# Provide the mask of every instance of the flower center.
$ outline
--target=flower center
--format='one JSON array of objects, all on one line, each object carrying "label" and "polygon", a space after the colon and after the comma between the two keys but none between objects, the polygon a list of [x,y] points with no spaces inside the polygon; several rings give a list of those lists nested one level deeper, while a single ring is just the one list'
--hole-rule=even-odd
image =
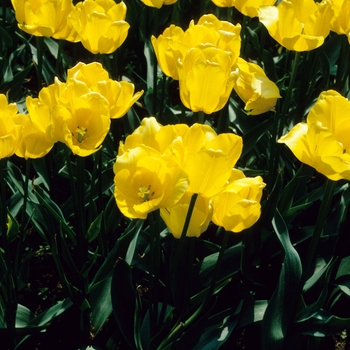
[{"label": "flower center", "polygon": [[80,144],[84,139],[85,135],[87,131],[87,128],[83,127],[80,127],[78,126],[75,132],[77,133],[77,139]]},{"label": "flower center", "polygon": [[150,184],[147,188],[145,187],[139,187],[139,190],[138,195],[144,202],[149,200],[150,190],[151,186]]}]

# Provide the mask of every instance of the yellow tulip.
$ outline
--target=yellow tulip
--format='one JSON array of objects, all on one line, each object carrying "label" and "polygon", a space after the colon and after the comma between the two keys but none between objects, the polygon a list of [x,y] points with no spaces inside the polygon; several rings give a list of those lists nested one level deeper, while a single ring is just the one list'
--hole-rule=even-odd
[{"label": "yellow tulip", "polygon": [[177,81],[179,77],[177,61],[183,62],[189,50],[204,44],[213,46],[228,52],[232,67],[239,55],[241,42],[240,33],[241,27],[239,24],[235,25],[229,22],[221,21],[210,13],[209,15],[203,15],[196,24],[192,20],[189,27],[185,32],[179,27],[172,25],[166,29],[158,38],[152,37],[152,44],[156,54],[159,65],[164,73]]},{"label": "yellow tulip", "polygon": [[[180,53],[189,49],[181,43],[184,32],[182,28],[172,25],[165,29],[163,33],[156,39],[152,34],[151,40],[157,59],[159,65],[164,74],[178,81],[177,63],[178,59],[184,54]],[[176,49],[176,47],[180,47],[183,46],[183,50]]]},{"label": "yellow tulip", "polygon": [[243,14],[245,15],[253,18],[258,16],[258,8],[261,6],[267,6],[272,5],[277,1],[275,0],[212,0],[212,1],[216,6],[221,7],[234,7],[238,10]]},{"label": "yellow tulip", "polygon": [[259,15],[259,19],[265,26],[272,37],[281,45],[289,50],[297,51],[299,52],[312,50],[322,45],[330,30],[330,23],[334,15],[334,11],[330,0],[324,0],[319,3],[315,3],[314,0],[283,0],[276,6],[268,6],[260,7],[258,11]]},{"label": "yellow tulip", "polygon": [[[241,40],[240,34],[241,30],[241,24],[233,25],[232,23],[225,21],[221,21],[212,14],[202,15],[196,26],[192,20],[185,34],[184,41],[188,47],[193,47],[202,44],[212,44],[218,48],[226,51],[230,53],[232,66],[235,63],[240,54]],[[205,34],[206,33],[205,29],[209,29],[217,34],[214,38],[212,35]],[[201,37],[200,33],[202,30],[204,34],[200,41],[198,41],[198,36]]]},{"label": "yellow tulip", "polygon": [[[141,121],[141,125],[135,129],[133,133],[127,137],[124,144],[120,143],[118,154],[120,156],[126,150],[142,144],[152,148],[156,150],[162,154],[167,154],[169,145],[175,140],[180,137],[182,137],[189,128],[186,124],[180,124],[161,126],[154,117],[148,117],[150,118],[145,118]],[[170,154],[170,158],[172,157]]]},{"label": "yellow tulip", "polygon": [[54,142],[50,136],[46,133],[43,133],[31,118],[30,115],[19,114],[15,117],[15,121],[17,125],[21,125],[23,128],[23,133],[15,152],[16,155],[22,158],[29,159],[27,158],[33,159],[40,158],[44,156],[53,148]]},{"label": "yellow tulip", "polygon": [[146,6],[158,8],[158,9],[160,8],[164,5],[169,5],[173,4],[177,2],[177,0],[141,0]]},{"label": "yellow tulip", "polygon": [[14,8],[17,22],[20,29],[32,35],[39,36],[53,37],[57,39],[63,39],[75,42],[79,40],[77,33],[69,21],[68,17],[74,7],[71,0],[12,0],[12,4]]},{"label": "yellow tulip", "polygon": [[330,179],[336,181],[342,179],[350,180],[350,140],[349,136],[350,130],[350,102],[344,97],[335,91],[330,90],[320,94],[319,98],[308,114],[306,123],[300,123],[294,126],[289,133],[279,139],[278,142],[286,144],[300,161],[312,167]]},{"label": "yellow tulip", "polygon": [[211,198],[220,192],[226,184],[231,175],[232,169],[240,156],[242,151],[242,138],[233,134],[222,134],[218,135],[207,125],[194,124],[182,137],[177,138],[170,144],[166,154],[181,168],[188,174],[190,184],[187,191],[190,193],[196,193],[207,198]]},{"label": "yellow tulip", "polygon": [[15,155],[26,159],[30,158],[34,159],[43,157],[50,151],[57,140],[51,137],[50,133],[50,129],[52,126],[51,110],[53,106],[57,104],[54,86],[50,86],[41,90],[38,98],[33,98],[29,96],[26,99],[26,106],[30,115],[19,115],[15,118],[17,124],[23,125],[23,134]]},{"label": "yellow tulip", "polygon": [[239,71],[238,76],[234,89],[240,98],[246,103],[245,108],[251,116],[261,114],[270,110],[274,110],[278,98],[280,98],[279,90],[275,83],[268,79],[262,68],[253,63],[249,63],[239,57],[236,63]]},{"label": "yellow tulip", "polygon": [[118,206],[121,212],[127,217],[145,219],[150,212],[163,207],[169,208],[175,205],[179,201],[186,191],[188,184],[187,175],[178,167],[169,166],[166,161],[159,152],[150,147],[141,145],[125,151],[122,155],[118,156],[113,168],[115,176],[114,180],[115,186],[114,195]]},{"label": "yellow tulip", "polygon": [[[161,216],[168,228],[175,238],[180,238],[184,225],[189,207],[189,204],[192,196],[187,192],[180,200],[177,204],[170,208],[163,208],[159,211]],[[187,230],[186,236],[191,237],[199,237],[202,233],[206,231],[208,227],[211,220],[212,214],[212,207],[209,199],[199,196],[196,199],[188,229]]]},{"label": "yellow tulip", "polygon": [[223,108],[227,102],[232,91],[235,82],[236,76],[235,72],[231,69],[231,57],[229,52],[217,48],[211,45],[201,45],[189,50],[182,63],[180,60],[178,64],[180,95],[181,101],[185,106],[195,112],[202,111],[208,114],[215,112]]},{"label": "yellow tulip", "polygon": [[335,14],[331,22],[330,29],[340,35],[346,35],[350,45],[350,2],[347,0],[333,0],[333,5],[335,13]]},{"label": "yellow tulip", "polygon": [[[74,86],[79,82],[83,83],[79,90],[81,91],[85,88],[85,93],[92,91],[100,93],[109,102],[110,108],[110,118],[115,119],[123,117],[131,107],[142,95],[143,91],[138,92],[134,94],[134,84],[124,81],[120,81],[120,82],[110,79],[108,72],[104,69],[100,63],[94,62],[89,64],[85,64],[80,61],[77,65],[67,71],[67,84],[70,84],[71,81]],[[69,93],[67,98],[70,99]]]},{"label": "yellow tulip", "polygon": [[15,120],[16,116],[18,112],[17,106],[13,103],[9,104],[5,95],[0,94],[0,159],[9,157],[14,154],[19,142],[22,132],[23,127],[20,125],[16,125]]},{"label": "yellow tulip", "polygon": [[262,195],[262,191],[265,186],[260,176],[253,178],[247,178],[240,170],[233,170],[229,183],[221,193],[212,199],[213,213],[212,221],[217,225],[224,227],[225,231],[239,232],[252,226],[258,219],[261,213],[261,207],[260,202]]},{"label": "yellow tulip", "polygon": [[85,48],[94,54],[100,53],[109,54],[113,52],[122,45],[126,38],[128,33],[129,25],[125,20],[127,7],[123,1],[117,4],[112,0],[86,0],[78,3],[70,14],[70,20],[73,26],[78,33],[82,43]]},{"label": "yellow tulip", "polygon": [[110,128],[109,105],[107,101],[100,94],[93,92],[88,93],[71,99],[68,103],[58,104],[52,107],[51,116],[52,114],[52,126],[50,130],[50,136],[66,144],[71,149],[73,153],[79,156],[87,156],[95,152],[102,147],[101,145]]}]

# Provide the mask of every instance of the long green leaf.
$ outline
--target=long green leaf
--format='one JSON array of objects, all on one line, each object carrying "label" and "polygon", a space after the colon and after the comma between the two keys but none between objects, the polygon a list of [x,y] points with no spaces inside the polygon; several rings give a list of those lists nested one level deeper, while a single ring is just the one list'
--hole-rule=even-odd
[{"label": "long green leaf", "polygon": [[264,317],[262,325],[262,343],[263,349],[270,350],[276,350],[283,349],[283,343],[290,326],[294,322],[295,314],[295,308],[296,302],[300,295],[299,286],[302,270],[301,262],[298,254],[291,243],[286,225],[278,210],[277,209],[272,222],[275,232],[281,244],[281,247],[284,258],[281,269],[278,283],[274,293],[269,301]]}]

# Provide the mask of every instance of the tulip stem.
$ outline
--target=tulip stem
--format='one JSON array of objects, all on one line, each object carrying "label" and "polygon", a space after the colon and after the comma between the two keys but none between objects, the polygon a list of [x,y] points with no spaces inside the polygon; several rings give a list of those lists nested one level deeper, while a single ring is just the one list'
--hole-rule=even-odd
[{"label": "tulip stem", "polygon": [[14,268],[14,276],[19,276],[20,272],[21,254],[22,247],[25,240],[25,230],[27,226],[25,223],[27,206],[28,198],[28,189],[30,172],[31,164],[31,159],[27,159],[29,160],[26,160],[25,175],[23,192],[23,202],[21,220],[19,236],[19,242],[17,247],[15,263]]},{"label": "tulip stem", "polygon": [[198,123],[203,124],[204,124],[205,119],[204,116],[204,112],[202,111],[198,111],[197,115],[198,119]]},{"label": "tulip stem", "polygon": [[269,182],[271,189],[275,186],[277,175],[278,177],[279,149],[276,145],[276,140],[282,136],[284,126],[286,125],[286,118],[292,95],[294,83],[296,76],[298,65],[300,58],[300,52],[295,52],[291,76],[289,82],[286,95],[280,113],[276,112],[274,118],[273,133],[271,141],[272,141],[271,155],[270,162],[270,169],[269,174],[270,180]]},{"label": "tulip stem", "polygon": [[151,233],[150,238],[150,257],[149,290],[149,306],[150,328],[151,337],[154,335],[157,327],[158,317],[158,308],[159,286],[159,277],[160,255],[160,233],[159,210],[155,215],[152,211],[150,214],[150,229]]},{"label": "tulip stem", "polygon": [[[13,270],[11,266],[11,261],[8,237],[7,236],[7,221],[6,190],[5,185],[6,183],[4,179],[6,164],[7,166],[7,160],[7,158],[0,159],[0,179],[1,177],[0,186],[0,227],[2,239],[2,249],[0,249],[0,259],[1,263],[6,269],[5,275],[3,281],[6,287],[5,303],[6,303],[5,307],[6,327],[10,330],[14,330],[15,326],[16,319],[17,301],[16,293]],[[14,334],[9,337],[9,342],[12,342],[12,345],[8,344],[9,348],[15,348],[16,342],[16,338]]]},{"label": "tulip stem", "polygon": [[37,55],[37,70],[38,88],[38,93],[41,89],[42,87],[42,74],[43,50],[43,38],[41,37],[36,37]]},{"label": "tulip stem", "polygon": [[[174,255],[173,260],[171,264],[169,276],[170,276],[169,281],[170,285],[175,279],[175,272],[178,266],[179,261],[183,252],[183,248],[185,243],[187,231],[190,223],[191,218],[198,194],[193,194],[191,198],[189,206],[184,224],[180,239],[176,248]],[[169,286],[166,293],[160,314],[159,321],[159,326],[163,322],[168,302],[172,288]],[[180,322],[180,318],[175,325],[175,329]]]},{"label": "tulip stem", "polygon": [[[153,51],[153,110],[152,112],[154,117],[158,116],[157,115],[157,81],[158,75],[157,77],[158,71],[158,66],[156,54],[154,50]],[[156,36],[158,33],[158,9],[156,9],[153,13],[154,27],[153,31]]]},{"label": "tulip stem", "polygon": [[247,34],[248,18],[250,17],[246,16],[243,16],[242,26],[241,31],[242,35],[241,36],[242,40],[241,47],[241,57],[245,58],[245,54],[247,42]]},{"label": "tulip stem", "polygon": [[[215,266],[212,276],[212,280],[208,291],[204,301],[202,304],[198,313],[205,308],[209,301],[215,289],[215,286],[218,279],[218,275],[226,248],[230,237],[231,233],[230,231],[225,231],[224,234],[217,260]],[[192,322],[192,318],[195,319],[196,314],[195,312],[188,320],[188,322]],[[218,232],[219,233],[223,231],[223,227],[219,227]]]},{"label": "tulip stem", "polygon": [[[78,268],[81,270],[86,262],[84,250],[85,246],[85,236],[83,220],[83,207],[82,209],[83,202],[81,197],[84,195],[84,190],[82,186],[84,186],[83,178],[82,177],[84,173],[84,169],[80,169],[83,165],[80,161],[77,165],[77,171],[76,175],[77,187],[74,179],[73,168],[70,157],[70,153],[67,146],[66,148],[65,146],[66,164],[68,169],[70,185],[71,189],[73,206],[74,207],[76,223],[75,227],[76,231],[77,239],[78,261]],[[81,160],[81,157],[77,158]]]},{"label": "tulip stem", "polygon": [[223,239],[213,273],[213,277],[204,301],[194,313],[184,322],[178,323],[173,329],[169,336],[162,345],[162,347],[158,347],[164,349],[168,345],[180,335],[180,333],[192,326],[192,325],[200,316],[207,305],[214,291],[222,261],[227,245],[230,235],[230,231],[225,231]]},{"label": "tulip stem", "polygon": [[341,49],[338,64],[338,66],[336,78],[336,82],[337,90],[343,94],[347,94],[346,93],[348,89],[347,84],[346,84],[349,78],[349,73],[350,67],[349,63],[348,65],[350,52],[349,47],[349,43],[347,37],[343,35],[340,36],[341,44]]},{"label": "tulip stem", "polygon": [[62,55],[62,50],[63,40],[58,40],[58,50],[56,59],[55,72],[56,77],[60,77],[60,68],[62,61],[61,57]]},{"label": "tulip stem", "polygon": [[314,261],[314,257],[327,217],[332,200],[334,192],[336,186],[336,182],[331,180],[327,179],[325,191],[318,214],[316,223],[310,243],[306,257],[306,260],[304,265],[303,272],[301,280],[301,288],[310,276],[311,268]]},{"label": "tulip stem", "polygon": [[296,77],[301,54],[300,52],[295,52],[291,75],[289,83],[287,90],[287,93],[285,97],[284,102],[282,106],[281,116],[279,119],[279,124],[278,133],[277,137],[280,138],[282,135],[284,126],[286,125],[286,118],[289,106],[290,106],[291,99],[293,91],[294,84]]}]

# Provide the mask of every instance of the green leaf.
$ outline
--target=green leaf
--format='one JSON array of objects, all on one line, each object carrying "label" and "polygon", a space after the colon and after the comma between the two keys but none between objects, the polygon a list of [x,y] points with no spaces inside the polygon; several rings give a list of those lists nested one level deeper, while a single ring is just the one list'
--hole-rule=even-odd
[{"label": "green leaf", "polygon": [[331,336],[344,330],[350,328],[350,318],[341,318],[336,316],[332,314],[328,311],[322,309],[316,313],[310,318],[304,322],[298,323],[295,329],[296,334],[300,334],[300,333],[314,336],[319,337]]},{"label": "green leaf", "polygon": [[300,258],[297,252],[291,243],[286,225],[278,210],[277,209],[272,222],[275,232],[281,244],[281,249],[284,257],[277,286],[268,304],[264,317],[262,325],[262,343],[263,349],[269,350],[282,349],[284,340],[289,327],[293,323],[295,316],[296,303],[300,295],[299,286],[302,270]]},{"label": "green leaf", "polygon": [[260,321],[262,321],[268,305],[268,302],[265,300],[256,300],[258,301],[244,303],[241,312],[240,310],[240,315],[238,324],[236,328],[242,328]]},{"label": "green leaf", "polygon": [[32,322],[35,317],[35,314],[32,312],[26,307],[23,305],[19,304],[17,305],[16,320],[16,327],[26,327]]},{"label": "green leaf", "polygon": [[341,291],[349,297],[350,297],[350,275],[344,275],[342,276],[336,280],[336,284],[334,285],[338,286]]},{"label": "green leaf", "polygon": [[8,225],[7,234],[8,240],[10,243],[15,240],[18,235],[19,231],[19,224],[16,219],[12,216],[10,212],[8,212]]},{"label": "green leaf", "polygon": [[65,232],[74,244],[76,244],[76,239],[74,231],[70,228],[65,218],[58,205],[47,196],[41,188],[40,186],[35,186],[35,188],[34,188],[36,196],[41,204],[45,207],[55,220],[60,224],[62,224],[62,226]]},{"label": "green leaf", "polygon": [[52,321],[54,319],[58,317],[62,314],[73,305],[73,302],[68,298],[67,298],[48,309],[48,310],[44,311],[34,318],[28,323],[28,326],[35,326],[40,327],[46,325]]},{"label": "green leaf", "polygon": [[93,332],[95,336],[104,324],[109,316],[110,316],[113,310],[112,305],[111,290],[112,274],[111,276],[93,285],[90,291],[89,295],[89,299],[91,306],[91,311],[90,320],[93,327]]},{"label": "green leaf", "polygon": [[271,128],[274,122],[269,119],[268,119],[258,124],[246,133],[244,134],[243,139],[243,147],[242,156],[243,156],[250,152],[257,144],[261,137],[267,133]]},{"label": "green leaf", "polygon": [[126,230],[123,234],[117,241],[115,245],[102,265],[94,277],[89,287],[91,289],[93,285],[105,279],[110,277],[114,267],[115,263],[119,257],[125,258],[128,248],[130,243],[137,231],[141,229],[143,224],[143,220],[132,220]]},{"label": "green leaf", "polygon": [[89,243],[90,243],[96,239],[101,232],[101,227],[103,214],[103,210],[91,224],[87,232],[87,239]]},{"label": "green leaf", "polygon": [[232,313],[233,310],[230,310],[230,315],[225,316],[226,312],[222,312],[209,318],[207,323],[205,323],[206,329],[203,331],[198,343],[196,345],[196,349],[207,350],[216,350],[220,348],[228,339],[230,335],[238,323],[239,315],[242,308],[243,301],[241,300],[236,310]]}]

